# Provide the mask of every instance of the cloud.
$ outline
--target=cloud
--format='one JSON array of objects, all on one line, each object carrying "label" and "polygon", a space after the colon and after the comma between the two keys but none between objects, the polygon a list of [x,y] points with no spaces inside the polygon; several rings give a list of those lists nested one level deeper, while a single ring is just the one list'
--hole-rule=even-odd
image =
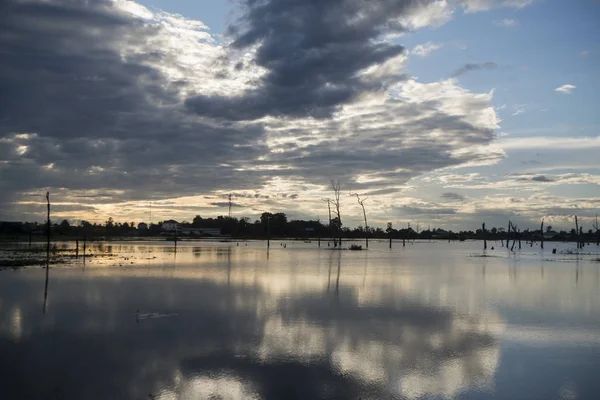
[{"label": "cloud", "polygon": [[432,206],[420,206],[404,205],[399,207],[393,207],[392,210],[393,214],[412,216],[433,216],[437,217],[443,215],[453,215],[457,213],[456,209],[452,208],[438,207]]},{"label": "cloud", "polygon": [[432,42],[429,42],[415,46],[412,52],[414,54],[421,57],[424,57],[428,55],[432,52],[442,47],[444,45],[440,44],[436,44]]},{"label": "cloud", "polygon": [[[270,0],[262,2],[248,0],[242,2],[247,10],[237,23],[229,27],[229,33],[232,37],[232,48],[238,52],[256,46],[256,57],[253,62],[266,73],[259,78],[256,86],[237,96],[211,96],[200,93],[186,100],[187,108],[201,116],[213,116],[234,120],[249,120],[270,116],[310,117],[323,119],[330,117],[344,104],[354,99],[363,91],[380,87],[382,81],[372,82],[359,73],[367,68],[387,62],[405,53],[403,46],[375,40],[385,34],[402,33],[409,29],[408,23],[402,20],[419,8],[419,2],[413,1],[390,2],[386,1],[373,2],[366,6],[361,2],[339,0],[323,2],[292,2],[281,0]],[[404,79],[401,73],[392,70],[387,76],[388,83]]]},{"label": "cloud", "polygon": [[463,75],[469,72],[481,70],[490,70],[498,68],[496,62],[486,62],[484,63],[470,63],[464,65],[453,73],[452,77],[458,77]]},{"label": "cloud", "polygon": [[570,185],[591,184],[600,185],[600,175],[596,175],[588,173],[547,174],[542,175],[534,173],[512,173],[507,175],[502,179],[490,180],[444,181],[442,176],[434,178],[437,182],[442,183],[444,188],[477,189],[501,189],[508,190],[512,189],[536,191],[540,187],[536,184],[553,185]]},{"label": "cloud", "polygon": [[[528,179],[532,180],[530,181],[539,182],[552,182],[555,180],[542,175],[537,175],[539,176],[534,176]],[[520,178],[523,179],[527,180],[527,178]]]},{"label": "cloud", "polygon": [[589,56],[591,52],[589,50],[585,50],[583,51],[579,54],[583,57],[585,57]]},{"label": "cloud", "polygon": [[565,94],[571,94],[572,90],[576,88],[576,86],[568,84],[563,85],[555,89],[555,91]]},{"label": "cloud", "polygon": [[567,137],[545,136],[538,136],[534,137],[514,137],[506,139],[501,139],[495,143],[505,150],[516,149],[537,149],[541,148],[550,149],[585,149],[600,148],[600,136],[592,137]]},{"label": "cloud", "polygon": [[[0,219],[41,219],[38,207],[23,201],[29,193],[51,191],[54,202],[86,205],[80,209],[64,208],[59,216],[105,220],[107,215],[144,218],[148,201],[175,199],[182,204],[166,210],[176,219],[189,218],[185,207],[211,207],[208,199],[194,205],[190,198],[228,193],[261,193],[261,197],[245,200],[237,214],[275,206],[312,216],[330,178],[340,179],[357,190],[391,193],[405,190],[407,180],[439,168],[497,162],[504,154],[490,147],[498,121],[492,103],[493,93],[474,93],[460,87],[454,78],[425,84],[412,78],[406,69],[406,50],[385,38],[389,33],[405,33],[423,26],[443,23],[452,13],[447,1],[373,1],[368,5],[350,0],[325,2],[249,1],[223,41],[212,34],[202,22],[150,9],[133,2],[40,1],[6,1],[0,25],[3,54],[0,79]],[[302,205],[292,196],[302,196]]]},{"label": "cloud", "polygon": [[494,23],[496,26],[505,27],[509,28],[512,27],[518,26],[518,22],[516,20],[512,19],[504,18],[506,19],[499,20],[495,20]]},{"label": "cloud", "polygon": [[522,114],[524,114],[526,111],[525,107],[526,109],[527,104],[517,104],[513,106],[514,108],[514,112],[510,115],[512,116],[516,116]]},{"label": "cloud", "polygon": [[446,192],[439,196],[443,199],[453,201],[461,201],[465,200],[465,196],[459,194],[454,192]]},{"label": "cloud", "polygon": [[457,0],[458,4],[462,5],[467,13],[471,13],[490,10],[490,9],[503,7],[520,9],[533,4],[536,0]]}]

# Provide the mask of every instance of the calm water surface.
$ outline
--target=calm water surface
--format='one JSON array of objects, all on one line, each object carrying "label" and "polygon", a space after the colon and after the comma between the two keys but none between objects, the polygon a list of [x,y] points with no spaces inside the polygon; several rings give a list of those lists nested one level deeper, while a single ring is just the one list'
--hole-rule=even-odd
[{"label": "calm water surface", "polygon": [[38,268],[0,271],[0,399],[13,399],[537,399],[600,399],[600,294],[598,248],[590,245],[581,256],[565,254],[566,245],[560,245],[558,254],[551,254],[552,244],[541,254],[539,248],[526,246],[517,256],[498,245],[483,258],[480,243],[415,243],[388,249],[387,243],[372,242],[368,252],[334,251],[315,243],[289,242],[286,249],[274,241],[267,255],[265,243],[179,243],[177,253],[163,242],[97,243],[92,250],[114,256],[50,268],[46,303],[44,297],[46,270]]}]

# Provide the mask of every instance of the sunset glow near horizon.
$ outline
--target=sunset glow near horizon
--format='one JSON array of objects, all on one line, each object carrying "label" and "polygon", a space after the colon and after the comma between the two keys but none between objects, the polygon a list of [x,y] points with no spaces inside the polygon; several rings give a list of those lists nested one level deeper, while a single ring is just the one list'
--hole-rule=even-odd
[{"label": "sunset glow near horizon", "polygon": [[51,192],[53,220],[145,222],[171,219],[191,221],[195,215],[210,217],[228,214],[228,195],[232,195],[232,216],[256,218],[265,211],[286,213],[289,219],[327,220],[327,207],[322,198],[333,197],[328,182],[340,180],[343,224],[352,227],[362,224],[362,210],[350,192],[363,194],[370,225],[384,227],[389,220],[399,227],[408,223],[450,229],[475,229],[481,225],[504,227],[510,219],[525,228],[537,228],[542,218],[557,229],[573,229],[572,216],[577,215],[587,232],[600,207],[600,145],[598,109],[600,86],[600,1],[517,0],[335,0],[316,2],[297,0],[184,1],[162,0],[125,1],[7,0],[0,23],[0,221],[45,221],[45,191]]}]

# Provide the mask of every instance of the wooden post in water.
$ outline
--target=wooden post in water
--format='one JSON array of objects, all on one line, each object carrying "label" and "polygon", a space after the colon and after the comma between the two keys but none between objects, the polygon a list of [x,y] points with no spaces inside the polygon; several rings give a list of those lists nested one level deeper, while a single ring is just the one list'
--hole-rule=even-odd
[{"label": "wooden post in water", "polygon": [[75,253],[76,259],[78,258],[79,248],[79,241],[80,240],[76,239],[76,255]]},{"label": "wooden post in water", "polygon": [[485,223],[483,223],[482,226],[482,232],[484,240],[484,250],[488,249],[487,248],[486,232],[485,229]]},{"label": "wooden post in water", "polygon": [[521,249],[521,234],[520,230],[518,230],[517,235],[518,237],[519,249]]},{"label": "wooden post in water", "polygon": [[49,273],[49,269],[50,247],[51,223],[50,216],[50,207],[49,192],[46,193],[47,207],[47,237],[46,266],[45,287],[44,294],[43,313],[45,314],[46,310],[47,300],[48,289]]},{"label": "wooden post in water", "polygon": [[391,250],[392,246],[392,238],[390,235],[389,242],[389,247]]},{"label": "wooden post in water", "polygon": [[544,233],[543,229],[544,225],[544,220],[542,219],[540,231],[541,231],[541,249],[545,248],[544,247]]},{"label": "wooden post in water", "polygon": [[175,227],[174,245],[174,251],[176,254],[177,250],[177,224]]},{"label": "wooden post in water", "polygon": [[30,231],[29,234],[29,241],[28,248],[31,249],[32,237],[32,235]]},{"label": "wooden post in water", "polygon": [[578,220],[576,215],[575,215],[576,233],[577,248],[579,249],[580,248],[579,231]]},{"label": "wooden post in water", "polygon": [[402,240],[403,242],[403,246],[404,248],[406,244],[404,236]]},{"label": "wooden post in water", "polygon": [[86,252],[86,236],[84,236],[83,241],[83,261],[85,264]]},{"label": "wooden post in water", "polygon": [[321,240],[319,236],[318,241],[318,247],[322,246],[321,245]]},{"label": "wooden post in water", "polygon": [[267,247],[269,250],[270,246],[270,216],[268,216],[267,219],[268,223],[267,225],[268,230]]},{"label": "wooden post in water", "polygon": [[50,249],[50,240],[51,230],[50,211],[50,207],[49,192],[46,193],[47,207],[47,255],[47,269],[49,265]]}]

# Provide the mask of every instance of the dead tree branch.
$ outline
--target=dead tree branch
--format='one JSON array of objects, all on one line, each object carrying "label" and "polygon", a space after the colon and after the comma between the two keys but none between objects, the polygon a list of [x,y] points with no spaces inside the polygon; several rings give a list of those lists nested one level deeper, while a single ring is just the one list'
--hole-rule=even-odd
[{"label": "dead tree branch", "polygon": [[[340,210],[340,202],[341,188],[340,181],[330,180],[330,188],[334,193],[334,197],[331,201],[335,207],[334,212],[336,216],[337,220],[335,224],[335,230],[336,232],[340,230],[342,225]],[[337,232],[340,233],[339,242],[340,247],[341,245],[341,232]],[[337,245],[336,241],[334,236],[334,246],[338,246]]]},{"label": "dead tree branch", "polygon": [[364,218],[365,238],[365,244],[367,249],[368,247],[368,240],[369,230],[367,221],[367,217],[364,205],[364,200],[365,202],[368,198],[368,197],[361,199],[358,193],[354,193],[350,192],[351,197],[352,196],[356,196],[358,204],[362,207],[363,214]]}]

